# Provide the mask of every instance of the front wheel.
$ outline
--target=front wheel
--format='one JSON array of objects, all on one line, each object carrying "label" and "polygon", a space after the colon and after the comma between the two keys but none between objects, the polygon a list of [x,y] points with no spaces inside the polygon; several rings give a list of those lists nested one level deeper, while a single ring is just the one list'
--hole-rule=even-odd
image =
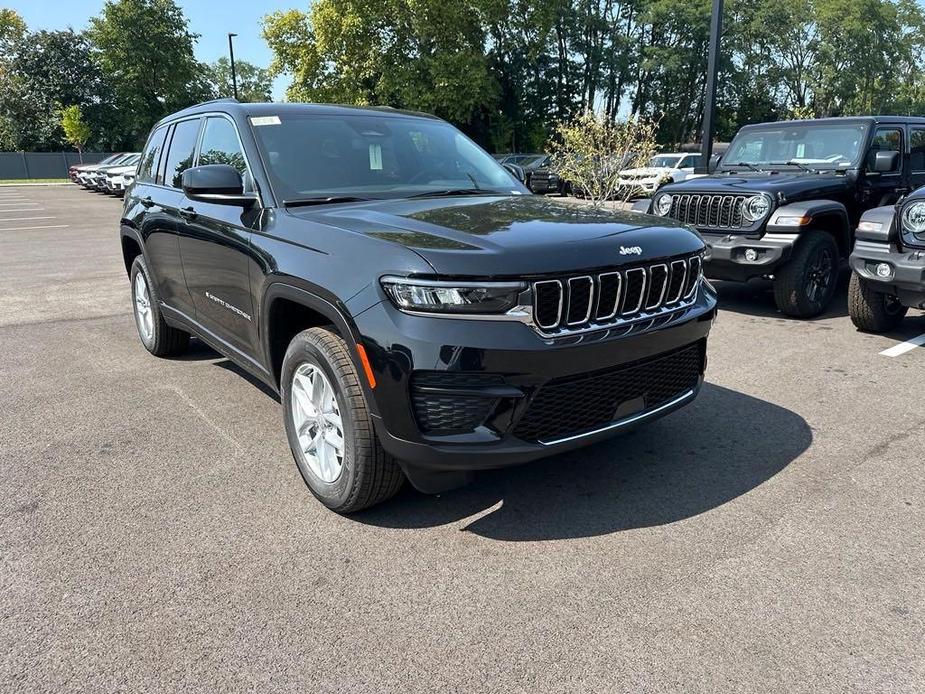
[{"label": "front wheel", "polygon": [[819,315],[826,309],[834,294],[837,282],[839,257],[838,247],[830,234],[816,229],[804,233],[797,243],[792,256],[788,263],[776,273],[774,284],[775,301],[780,311],[789,316],[797,318],[809,318]]},{"label": "front wheel", "polygon": [[890,294],[877,291],[867,282],[853,272],[849,283],[848,302],[849,314],[854,325],[862,331],[875,332],[886,332],[896,327],[906,315],[908,308],[902,305],[897,297]]},{"label": "front wheel", "polygon": [[281,377],[281,395],[286,433],[295,462],[309,489],[328,508],[342,514],[354,512],[381,502],[394,495],[402,486],[404,474],[394,459],[385,452],[377,438],[355,367],[345,343],[339,336],[323,328],[312,328],[299,333],[290,344],[283,361]]}]

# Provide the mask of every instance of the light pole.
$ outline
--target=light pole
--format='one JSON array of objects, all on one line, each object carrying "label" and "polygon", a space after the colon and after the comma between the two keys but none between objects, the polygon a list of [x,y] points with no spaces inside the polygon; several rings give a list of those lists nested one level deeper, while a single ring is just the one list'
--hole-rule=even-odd
[{"label": "light pole", "polygon": [[699,173],[708,173],[712,153],[715,124],[716,88],[720,42],[722,31],[723,0],[713,0],[712,7],[706,88],[702,134],[702,160]]},{"label": "light pole", "polygon": [[230,59],[231,75],[232,79],[233,93],[234,98],[237,99],[238,95],[234,54],[233,49],[233,43],[232,39],[238,35],[234,33],[228,33],[228,39]]}]

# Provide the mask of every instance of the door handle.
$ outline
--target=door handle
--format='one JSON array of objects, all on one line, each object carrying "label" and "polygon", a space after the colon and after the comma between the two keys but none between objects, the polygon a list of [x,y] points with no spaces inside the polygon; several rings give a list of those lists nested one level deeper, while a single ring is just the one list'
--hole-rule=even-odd
[{"label": "door handle", "polygon": [[187,220],[194,220],[198,215],[198,214],[193,207],[187,207],[179,209],[180,216]]},{"label": "door handle", "polygon": [[140,202],[143,207],[148,208],[152,207],[155,203],[150,195],[141,199]]}]

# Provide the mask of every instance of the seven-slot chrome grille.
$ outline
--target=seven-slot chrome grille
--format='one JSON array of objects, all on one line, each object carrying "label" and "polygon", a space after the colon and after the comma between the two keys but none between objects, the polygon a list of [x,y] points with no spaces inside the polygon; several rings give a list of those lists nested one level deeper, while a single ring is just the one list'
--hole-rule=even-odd
[{"label": "seven-slot chrome grille", "polygon": [[752,195],[743,195],[677,194],[673,195],[671,207],[668,216],[687,224],[702,228],[729,229],[738,229],[749,228],[753,223],[746,219],[743,214],[743,203]]},{"label": "seven-slot chrome grille", "polygon": [[533,323],[542,333],[554,335],[606,327],[683,308],[693,302],[702,273],[702,261],[699,254],[616,271],[574,276],[564,279],[541,280],[533,283]]}]

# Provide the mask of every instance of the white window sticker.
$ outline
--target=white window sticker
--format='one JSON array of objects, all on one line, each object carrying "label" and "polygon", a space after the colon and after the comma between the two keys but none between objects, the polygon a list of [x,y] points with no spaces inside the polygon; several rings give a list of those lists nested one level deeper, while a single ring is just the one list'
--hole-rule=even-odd
[{"label": "white window sticker", "polygon": [[252,125],[256,126],[277,125],[281,124],[281,119],[277,116],[261,116],[259,117],[251,117],[251,121]]},{"label": "white window sticker", "polygon": [[369,144],[369,162],[370,170],[382,170],[382,153],[380,144]]}]

